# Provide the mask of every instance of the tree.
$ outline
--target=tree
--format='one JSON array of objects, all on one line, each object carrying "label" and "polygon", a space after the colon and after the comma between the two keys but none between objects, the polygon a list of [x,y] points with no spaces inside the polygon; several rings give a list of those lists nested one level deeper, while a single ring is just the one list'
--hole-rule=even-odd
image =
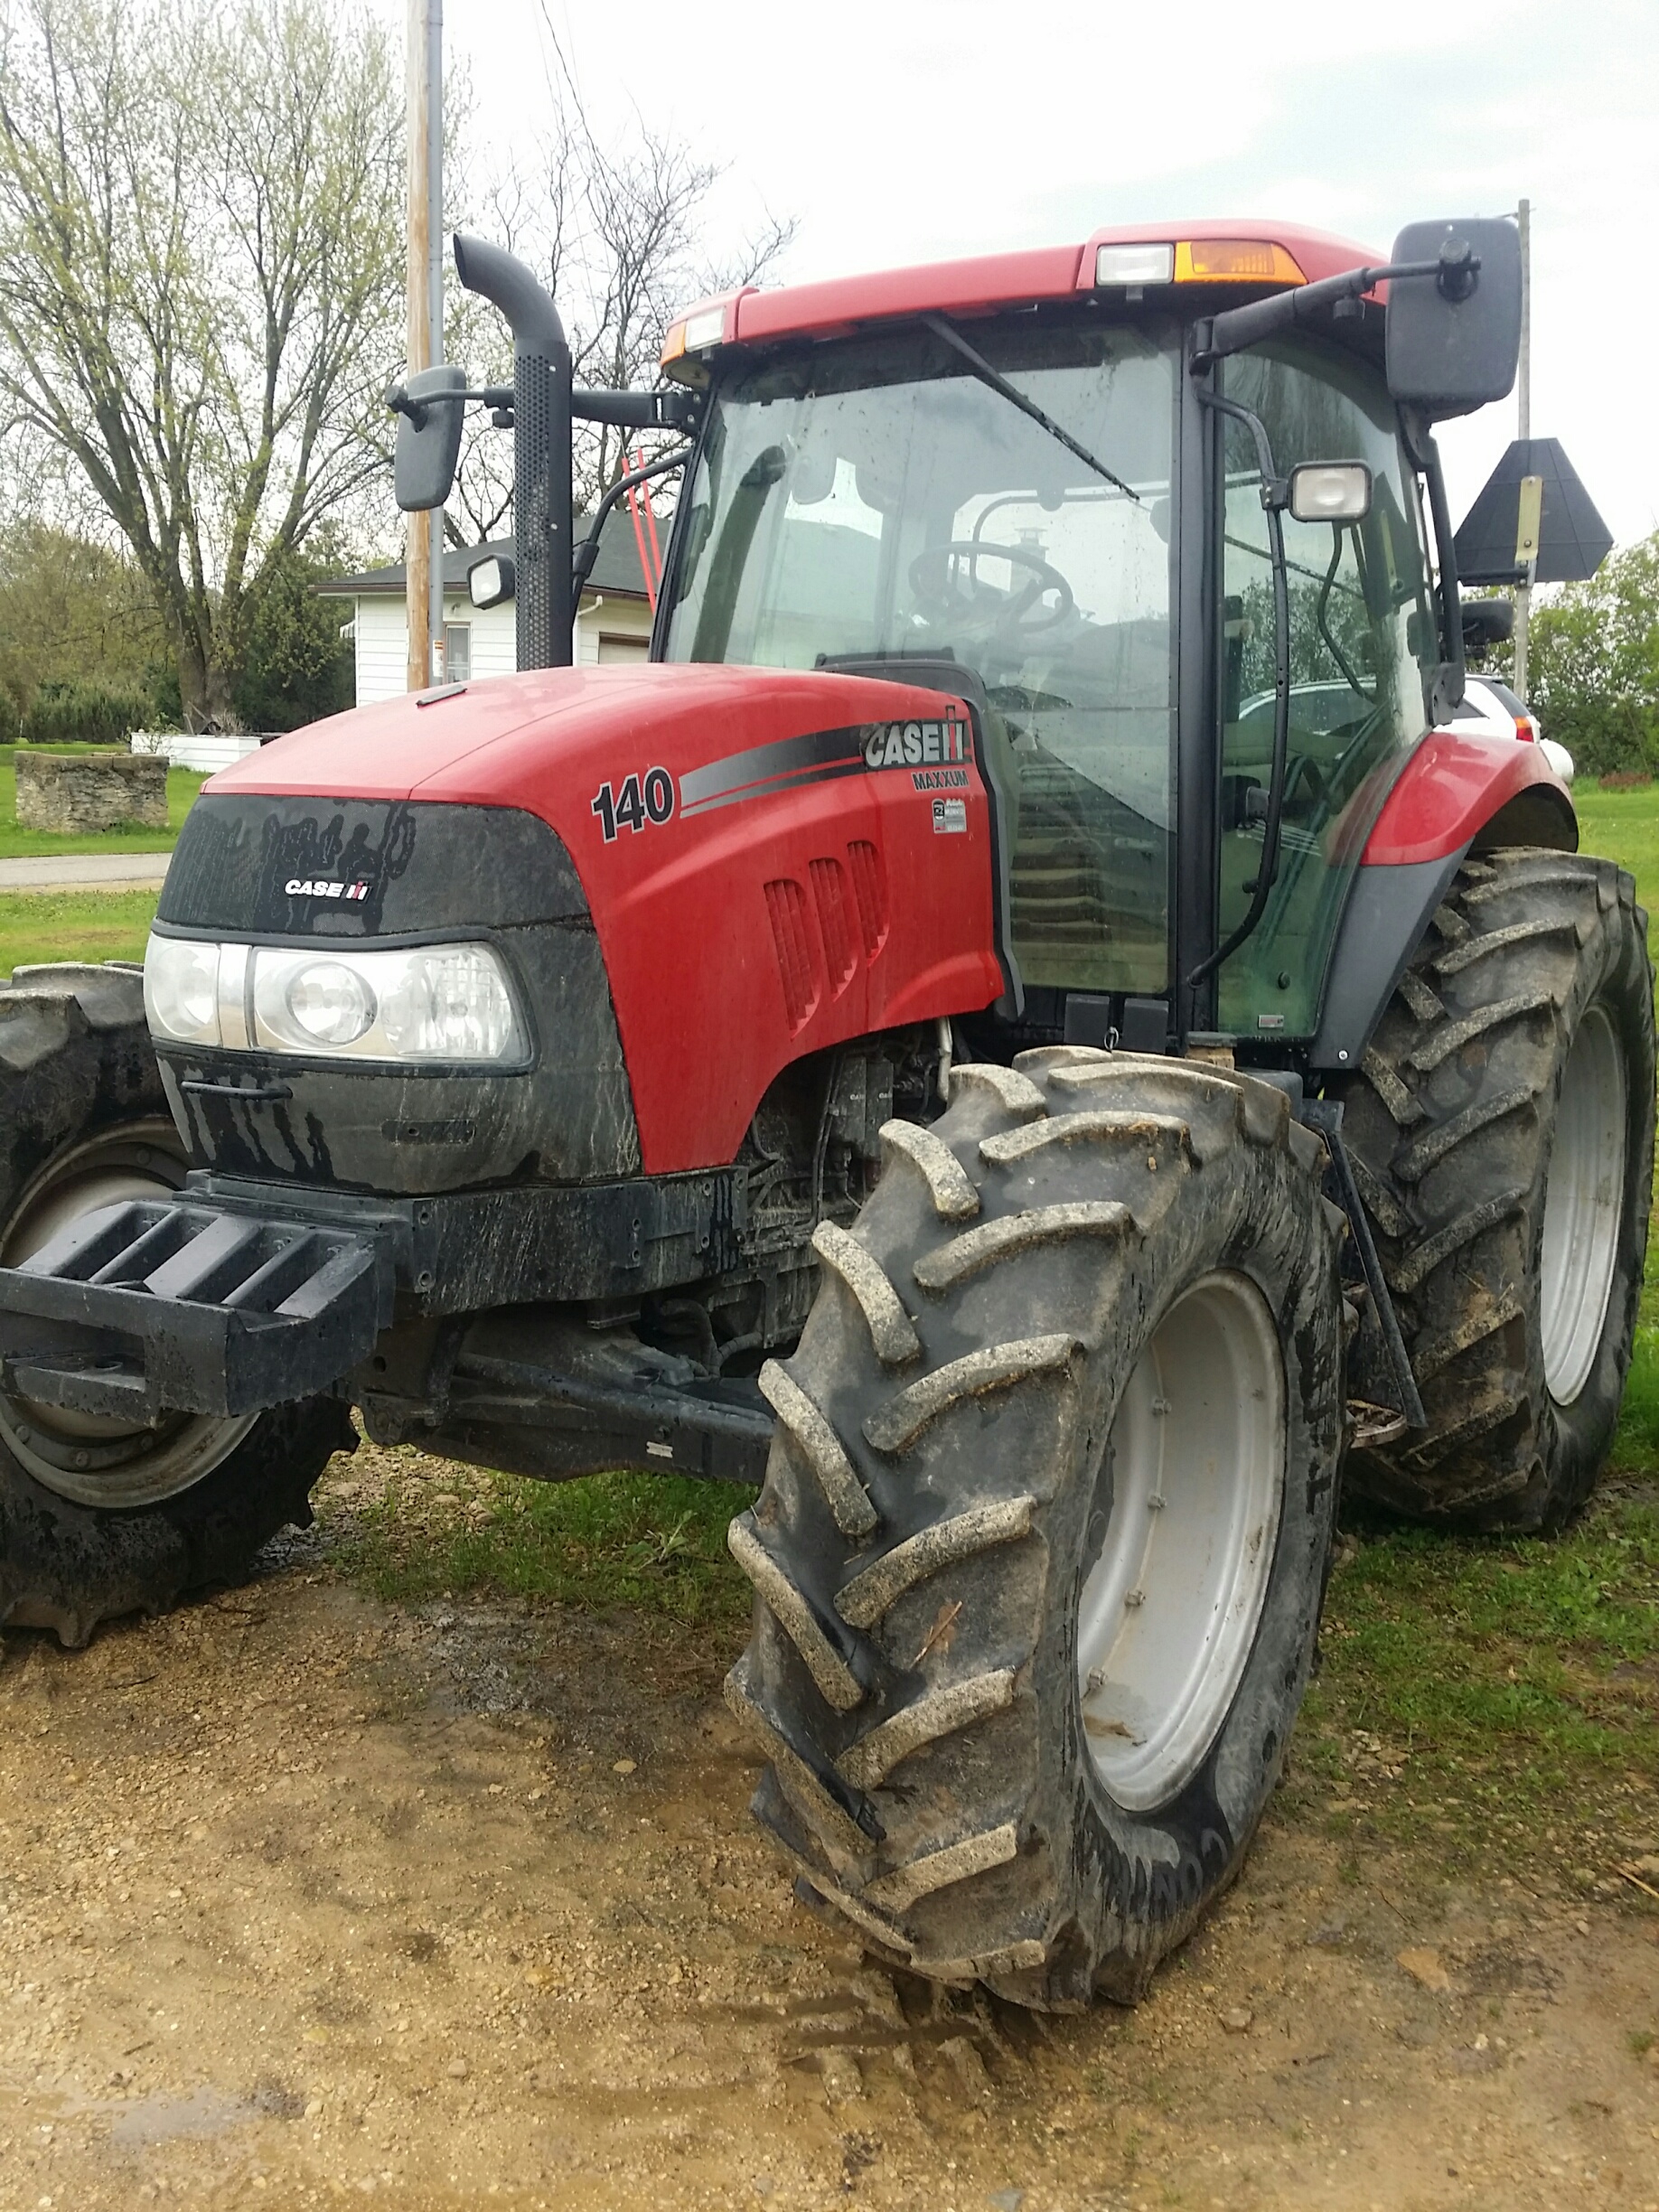
[{"label": "tree", "polygon": [[229,726],[261,611],[325,519],[342,512],[384,461],[388,434],[380,393],[401,352],[402,170],[400,63],[367,15],[312,0],[0,0],[0,416],[91,489],[129,547],[171,650],[187,726]]},{"label": "tree", "polygon": [[234,698],[244,727],[263,731],[286,730],[341,711],[353,704],[354,673],[352,648],[341,631],[350,603],[316,595],[315,585],[351,565],[345,554],[324,532],[307,553],[290,553],[283,560],[250,627],[247,655]]},{"label": "tree", "polygon": [[[1528,697],[1546,736],[1567,745],[1579,769],[1591,775],[1659,773],[1659,530],[1635,545],[1615,551],[1587,582],[1541,588],[1532,604],[1530,631]],[[1473,672],[1514,683],[1514,642],[1503,641],[1493,645],[1474,666]],[[1489,595],[1514,599],[1512,591]]]},{"label": "tree", "polygon": [[1651,773],[1659,768],[1659,535],[1658,530],[1638,543],[1613,553],[1591,580],[1566,586],[1534,609],[1531,628],[1529,690],[1546,734],[1566,745],[1586,773]]},{"label": "tree", "polygon": [[[531,164],[514,167],[488,184],[476,221],[490,236],[530,261],[542,276],[565,321],[576,384],[622,389],[655,382],[662,341],[674,314],[698,297],[758,281],[785,252],[794,235],[794,220],[771,219],[726,252],[708,253],[705,238],[710,197],[721,176],[719,167],[698,161],[682,142],[636,117],[625,142],[614,148],[600,142],[544,9],[544,23],[553,59],[554,124]],[[471,423],[445,530],[456,545],[477,544],[503,530],[511,508],[511,443]],[[466,364],[473,380],[511,382],[511,349],[496,312],[462,292],[446,310],[446,351]],[[589,511],[622,473],[635,439],[605,426],[578,425],[575,457],[575,503]]]},{"label": "tree", "polygon": [[42,684],[86,681],[121,689],[149,689],[154,667],[164,658],[165,643],[149,591],[134,561],[106,545],[37,520],[21,520],[0,532],[0,687],[21,714]]}]

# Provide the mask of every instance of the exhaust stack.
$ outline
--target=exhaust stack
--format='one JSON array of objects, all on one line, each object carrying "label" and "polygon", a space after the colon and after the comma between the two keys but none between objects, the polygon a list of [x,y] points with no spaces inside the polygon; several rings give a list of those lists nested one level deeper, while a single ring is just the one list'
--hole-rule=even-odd
[{"label": "exhaust stack", "polygon": [[573,658],[571,447],[572,444],[572,367],[569,349],[554,301],[524,262],[488,241],[457,232],[453,240],[457,274],[464,287],[489,300],[503,314],[514,335],[514,531],[516,577],[516,660],[519,670],[570,665]]}]

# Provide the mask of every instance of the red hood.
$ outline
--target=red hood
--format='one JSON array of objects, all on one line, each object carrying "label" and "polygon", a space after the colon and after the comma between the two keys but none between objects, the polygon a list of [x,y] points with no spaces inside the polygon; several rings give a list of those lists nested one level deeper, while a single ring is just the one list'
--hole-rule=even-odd
[{"label": "red hood", "polygon": [[995,851],[989,797],[962,703],[909,684],[832,674],[691,663],[527,672],[436,697],[399,698],[293,733],[211,780],[213,793],[421,801],[526,811],[549,823],[579,874],[605,961],[647,1170],[658,1174],[731,1161],[766,1086],[790,1061],[860,1036],[986,1006],[1004,986],[994,946]]},{"label": "red hood", "polygon": [[682,662],[534,670],[433,693],[407,695],[340,715],[290,734],[213,777],[205,788],[217,792],[405,799],[521,807],[543,816],[569,841],[585,825],[568,818],[573,802],[585,812],[592,792],[584,772],[591,767],[596,781],[659,761],[678,775],[712,758],[806,732],[940,713],[941,696],[907,684],[830,673]]}]

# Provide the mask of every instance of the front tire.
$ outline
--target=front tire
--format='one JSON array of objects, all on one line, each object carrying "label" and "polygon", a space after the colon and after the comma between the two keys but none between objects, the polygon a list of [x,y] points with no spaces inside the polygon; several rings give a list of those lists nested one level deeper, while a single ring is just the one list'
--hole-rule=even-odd
[{"label": "front tire", "polygon": [[1654,977],[1632,877],[1606,859],[1514,848],[1467,862],[1435,917],[1344,1097],[1344,1129],[1429,1422],[1386,1448],[1354,1453],[1355,1486],[1394,1510],[1486,1530],[1559,1527],[1589,1495],[1612,1440],[1632,1347],[1651,1204],[1654,1119]]},{"label": "front tire", "polygon": [[[148,1427],[39,1405],[0,1388],[0,1626],[49,1627],[70,1647],[85,1644],[101,1620],[137,1609],[155,1614],[197,1588],[244,1579],[257,1550],[285,1523],[309,1524],[309,1491],[333,1452],[356,1446],[346,1407],[322,1398],[238,1420],[166,1414]],[[15,1266],[80,1214],[130,1197],[164,1195],[182,1184],[186,1158],[167,1108],[144,1017],[140,973],[124,966],[66,965],[20,970],[0,990],[0,1262]]]},{"label": "front tire", "polygon": [[755,1810],[801,1863],[802,1897],[836,1911],[884,1955],[946,1982],[979,1981],[1027,2006],[1073,2010],[1098,1992],[1131,2000],[1233,1877],[1277,1777],[1312,1659],[1329,1546],[1344,1420],[1337,1222],[1319,1195],[1323,1148],[1270,1086],[1174,1061],[1060,1046],[955,1073],[951,1108],[930,1130],[888,1124],[886,1171],[852,1234],[820,1230],[826,1279],[795,1355],[762,1376],[780,1421],[760,1501],[733,1524],[732,1549],[758,1591],[753,1640],[728,1681],[728,1701],[772,1757]]}]

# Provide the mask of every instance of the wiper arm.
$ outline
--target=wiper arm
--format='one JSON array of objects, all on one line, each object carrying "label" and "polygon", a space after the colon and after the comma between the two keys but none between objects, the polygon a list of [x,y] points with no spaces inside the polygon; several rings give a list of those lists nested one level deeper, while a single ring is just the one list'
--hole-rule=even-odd
[{"label": "wiper arm", "polygon": [[980,380],[1016,407],[1100,476],[1138,503],[1141,503],[1139,493],[1005,378],[970,344],[951,324],[940,316],[923,315],[921,322],[966,360]]}]

